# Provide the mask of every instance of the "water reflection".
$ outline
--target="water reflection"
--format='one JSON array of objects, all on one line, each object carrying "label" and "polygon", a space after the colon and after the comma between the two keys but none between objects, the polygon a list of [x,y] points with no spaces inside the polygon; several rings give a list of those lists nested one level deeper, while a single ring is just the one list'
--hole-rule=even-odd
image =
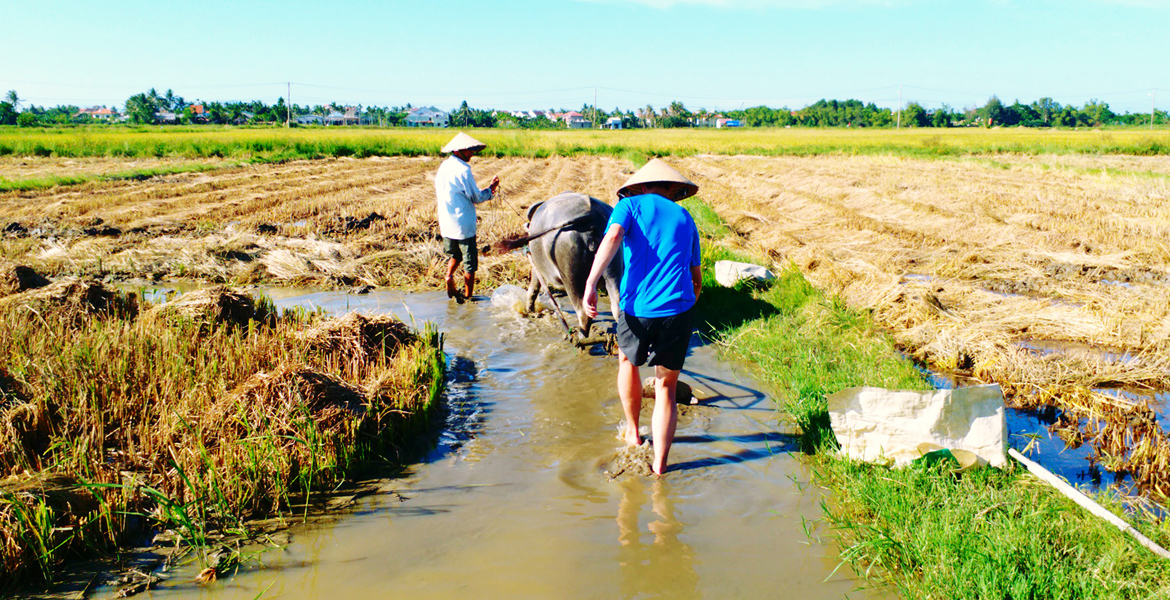
[{"label": "water reflection", "polygon": [[[685,526],[676,516],[674,501],[667,482],[658,478],[648,484],[642,478],[634,478],[619,483],[622,490],[616,521],[619,529],[617,559],[621,574],[620,590],[622,598],[663,598],[678,599],[699,598],[699,576],[695,569],[695,557],[692,548],[678,539]],[[654,537],[650,543],[643,543],[644,534],[639,525],[640,515],[647,499],[646,486],[650,486],[651,520],[646,526],[646,531]]]}]

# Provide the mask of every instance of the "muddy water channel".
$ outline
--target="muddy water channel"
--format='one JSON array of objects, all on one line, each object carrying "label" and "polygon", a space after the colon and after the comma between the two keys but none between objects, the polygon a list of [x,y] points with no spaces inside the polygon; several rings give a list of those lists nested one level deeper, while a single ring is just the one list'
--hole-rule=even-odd
[{"label": "muddy water channel", "polygon": [[796,456],[794,440],[779,432],[772,403],[738,367],[718,361],[714,349],[695,340],[682,379],[710,398],[697,407],[684,407],[671,457],[674,469],[662,480],[626,475],[609,478],[621,444],[616,436],[622,413],[615,389],[616,359],[577,351],[561,339],[559,326],[549,319],[527,319],[484,300],[457,306],[440,293],[288,293],[270,290],[278,305],[322,307],[331,312],[392,313],[409,322],[434,321],[444,333],[449,362],[446,422],[436,447],[401,477],[387,480],[347,511],[291,528],[288,545],[259,555],[261,564],[204,587],[192,582],[198,567],[185,566],[144,596],[164,598],[470,598],[802,598],[883,597],[876,592],[860,591],[847,566],[838,570],[835,548],[809,539],[804,522],[818,518],[820,497]]}]

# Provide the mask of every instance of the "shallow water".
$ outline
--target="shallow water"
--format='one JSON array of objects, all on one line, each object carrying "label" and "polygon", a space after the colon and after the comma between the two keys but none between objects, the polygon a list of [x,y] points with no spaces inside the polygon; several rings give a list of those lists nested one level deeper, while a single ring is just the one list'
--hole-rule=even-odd
[{"label": "shallow water", "polygon": [[385,481],[376,492],[334,519],[292,527],[290,545],[261,555],[262,564],[205,587],[193,583],[195,565],[170,572],[168,580],[141,597],[190,598],[353,598],[376,597],[443,598],[843,598],[885,597],[859,587],[847,566],[837,570],[836,549],[806,536],[805,522],[820,517],[819,496],[795,454],[795,440],[779,432],[772,403],[743,371],[718,360],[713,349],[694,341],[682,378],[711,399],[682,417],[671,455],[672,469],[662,481],[627,475],[611,481],[604,473],[622,446],[616,436],[622,413],[615,389],[616,359],[579,352],[561,338],[559,326],[549,319],[526,319],[484,300],[459,306],[440,293],[379,292],[362,296],[269,291],[278,305],[320,307],[332,312],[394,313],[405,320],[434,321],[443,332],[450,365],[447,422],[436,447],[402,477]]}]

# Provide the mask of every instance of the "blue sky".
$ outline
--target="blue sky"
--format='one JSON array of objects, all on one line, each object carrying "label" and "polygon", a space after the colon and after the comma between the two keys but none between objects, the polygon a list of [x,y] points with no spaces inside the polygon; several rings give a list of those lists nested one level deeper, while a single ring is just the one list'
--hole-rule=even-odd
[{"label": "blue sky", "polygon": [[41,105],[122,105],[128,96],[154,87],[160,92],[170,89],[187,100],[263,100],[272,104],[292,85],[292,100],[298,104],[429,105],[452,109],[466,99],[472,107],[508,109],[577,108],[595,98],[602,109],[664,106],[677,99],[689,107],[722,110],[759,105],[799,108],[822,98],[855,99],[895,108],[901,98],[933,109],[944,103],[954,108],[981,105],[993,94],[1006,102],[1031,102],[1045,95],[1077,107],[1092,99],[1103,99],[1117,112],[1149,112],[1153,90],[1160,110],[1170,107],[1170,1],[1138,0],[531,0],[435,0],[410,2],[205,0],[198,2],[0,0],[0,92],[14,88],[25,102]]}]

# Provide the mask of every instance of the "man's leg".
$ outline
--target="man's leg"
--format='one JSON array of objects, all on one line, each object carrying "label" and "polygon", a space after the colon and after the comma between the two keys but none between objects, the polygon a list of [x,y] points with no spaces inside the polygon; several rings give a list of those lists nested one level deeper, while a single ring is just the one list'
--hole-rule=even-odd
[{"label": "man's leg", "polygon": [[478,269],[478,252],[476,236],[458,242],[465,257],[464,270],[465,268],[464,280],[466,295],[468,299],[472,298],[475,284],[475,274]]},{"label": "man's leg", "polygon": [[641,438],[639,434],[639,421],[642,404],[642,389],[639,368],[629,361],[623,351],[619,348],[618,354],[619,360],[619,367],[617,381],[618,389],[626,419],[626,426],[622,436],[624,441],[629,445],[637,446],[641,444]]},{"label": "man's leg", "polygon": [[666,472],[668,457],[677,425],[676,386],[680,371],[668,369],[661,366],[656,366],[655,388],[656,400],[652,420],[652,425],[654,452],[653,472],[660,475]]},{"label": "man's leg", "polygon": [[446,289],[448,297],[453,297],[457,294],[454,279],[454,273],[459,263],[456,259],[452,257],[448,261],[446,277],[445,276]]},{"label": "man's leg", "polygon": [[465,272],[464,277],[464,281],[466,293],[466,298],[472,298],[475,285],[475,272]]}]

